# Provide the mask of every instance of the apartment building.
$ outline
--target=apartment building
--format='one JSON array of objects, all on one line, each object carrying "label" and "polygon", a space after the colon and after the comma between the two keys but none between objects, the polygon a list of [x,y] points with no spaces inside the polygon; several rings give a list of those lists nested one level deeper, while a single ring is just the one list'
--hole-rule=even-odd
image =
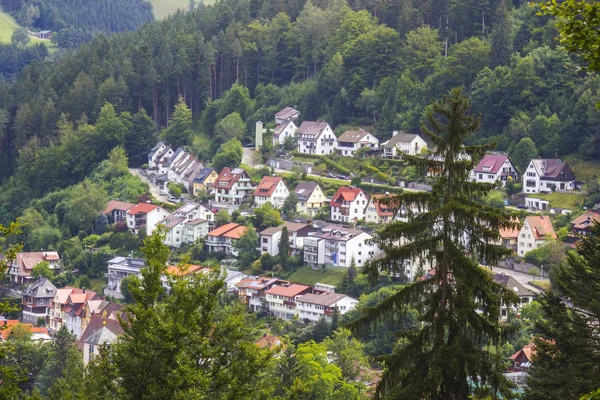
[{"label": "apartment building", "polygon": [[249,201],[252,193],[254,189],[252,180],[246,171],[241,168],[233,168],[225,167],[214,182],[213,181],[212,187],[215,197],[215,201],[218,203],[225,203],[235,205],[239,205]]},{"label": "apartment building", "polygon": [[373,236],[359,229],[348,228],[332,225],[320,229],[316,232],[304,238],[304,260],[306,264],[316,268],[322,268],[328,266],[339,266],[348,267],[354,262],[357,267],[361,267],[380,251],[377,246],[368,242]]},{"label": "apartment building", "polygon": [[328,292],[324,292],[319,294],[315,293],[308,293],[297,297],[295,301],[296,307],[296,312],[300,320],[308,320],[315,323],[321,319],[325,319],[331,323],[332,317],[336,310],[342,315],[355,308],[360,301],[343,294]]}]

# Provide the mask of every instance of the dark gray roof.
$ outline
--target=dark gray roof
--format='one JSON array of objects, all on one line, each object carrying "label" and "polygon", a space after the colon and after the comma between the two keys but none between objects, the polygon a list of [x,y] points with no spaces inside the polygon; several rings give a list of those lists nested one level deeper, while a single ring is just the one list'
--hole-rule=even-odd
[{"label": "dark gray roof", "polygon": [[53,298],[56,293],[57,288],[46,278],[39,278],[28,286],[26,288],[23,292],[23,296],[24,295],[30,296],[38,298]]},{"label": "dark gray roof", "polygon": [[575,176],[570,168],[567,163],[559,159],[533,159],[532,161],[537,169],[542,173],[542,178],[545,179],[563,181],[570,181],[575,180]]},{"label": "dark gray roof", "polygon": [[313,191],[317,188],[318,184],[314,182],[299,182],[295,189],[295,192],[298,198],[298,200],[303,201],[307,201],[310,197]]},{"label": "dark gray roof", "polygon": [[511,276],[506,274],[494,274],[493,278],[494,282],[495,282],[505,287],[510,290],[512,290],[520,297],[524,297],[529,296],[534,297],[538,296],[534,292],[526,288],[515,279]]},{"label": "dark gray roof", "polygon": [[195,182],[202,183],[211,173],[215,169],[208,167],[204,167],[206,168],[203,168],[199,171],[194,180]]}]

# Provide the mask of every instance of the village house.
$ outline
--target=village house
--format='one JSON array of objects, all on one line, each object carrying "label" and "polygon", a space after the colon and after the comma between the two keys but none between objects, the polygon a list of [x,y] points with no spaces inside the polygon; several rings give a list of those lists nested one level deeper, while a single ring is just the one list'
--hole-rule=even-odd
[{"label": "village house", "polygon": [[519,233],[518,254],[520,257],[524,257],[526,253],[539,247],[545,243],[546,240],[557,239],[557,236],[552,225],[551,219],[547,216],[540,215],[538,216],[527,216]]},{"label": "village house", "polygon": [[356,150],[366,147],[370,149],[377,149],[379,146],[379,140],[369,132],[368,132],[361,129],[357,131],[347,131],[337,138],[336,152],[340,156],[346,156],[353,157]]},{"label": "village house", "polygon": [[184,243],[185,223],[188,220],[184,217],[177,217],[172,214],[158,222],[165,227],[165,235],[163,240],[163,244],[170,247],[178,248]]},{"label": "village house", "polygon": [[35,266],[42,262],[47,262],[50,269],[56,272],[60,270],[60,258],[57,252],[51,251],[43,251],[41,252],[21,252],[17,253],[15,258],[12,262],[8,273],[11,283],[22,285],[28,284],[34,279],[32,275],[33,269]]},{"label": "village house", "polygon": [[[498,274],[494,274],[493,278],[494,282],[514,292],[519,297],[519,303],[513,306],[513,309],[517,312],[524,306],[535,300],[537,296],[535,292],[526,288],[513,277],[503,273]],[[501,300],[501,319],[504,320],[508,317],[508,306]]]},{"label": "village house", "polygon": [[287,226],[290,244],[290,248],[293,253],[300,253],[304,246],[304,238],[308,237],[310,233],[318,231],[316,230],[318,229],[308,224],[290,222],[286,222],[282,225],[277,227],[271,227],[264,230],[259,234],[260,238],[260,249],[261,253],[267,253],[272,256],[276,256],[279,255],[279,247],[281,240],[282,232],[284,225],[286,228]]},{"label": "village house", "polygon": [[179,148],[171,158],[167,172],[167,181],[178,183],[184,185],[188,192],[193,192],[193,187],[195,178],[203,167],[200,161],[192,154],[181,148]]},{"label": "village house", "polygon": [[50,308],[57,289],[47,278],[38,277],[38,279],[32,282],[22,293],[22,322],[37,325],[39,320],[43,320],[43,324],[47,323]]},{"label": "village house", "polygon": [[267,307],[266,296],[266,291],[277,285],[289,285],[290,282],[276,278],[262,277],[246,277],[236,284],[238,292],[238,298],[247,305],[251,311],[261,311]]},{"label": "village house", "polygon": [[274,286],[268,290],[265,291],[267,304],[271,315],[281,319],[290,320],[297,316],[298,312],[296,306],[296,299],[303,294],[312,292],[312,288],[308,286],[297,284],[292,284],[288,285],[284,285]]},{"label": "village house", "polygon": [[393,131],[392,136],[388,141],[382,143],[383,152],[382,156],[385,158],[394,158],[399,157],[403,154],[413,155],[412,156],[420,154],[422,150],[428,148],[427,142],[418,134],[413,134],[395,131]]},{"label": "village house", "polygon": [[[500,239],[500,243],[499,244],[516,253],[517,253],[518,249],[518,240],[520,232],[520,227],[514,227],[512,228],[503,228],[499,229]],[[521,224],[517,216],[512,221],[518,224]]]},{"label": "village house", "polygon": [[132,275],[141,276],[140,270],[146,265],[144,260],[131,257],[124,257],[118,256],[108,261],[107,271],[106,275],[108,279],[107,286],[104,291],[104,295],[114,297],[121,300],[123,297],[121,290],[121,283],[124,278]]},{"label": "village house", "polygon": [[320,229],[316,232],[308,235],[304,240],[304,260],[306,264],[314,268],[323,268],[327,266],[333,266],[350,267],[354,261],[355,267],[360,267],[367,263],[379,250],[376,245],[368,242],[373,236],[361,230],[332,225]]},{"label": "village house", "polygon": [[312,217],[316,215],[324,205],[326,205],[328,201],[319,185],[314,182],[299,182],[294,190],[298,199],[297,206],[297,211],[298,213]]},{"label": "village house", "polygon": [[276,124],[281,124],[288,120],[296,122],[298,118],[300,114],[300,112],[299,111],[292,107],[285,107],[285,108],[281,110],[274,115]]},{"label": "village house", "polygon": [[[163,164],[173,156],[174,152],[168,145],[161,141],[156,144],[148,154],[148,169],[158,170],[158,166]],[[166,173],[166,169],[165,171],[161,173]]]},{"label": "village house", "polygon": [[97,315],[93,315],[86,329],[77,343],[77,347],[83,354],[83,359],[84,365],[87,365],[94,357],[98,355],[101,347],[102,346],[108,347],[117,340],[119,336],[123,334],[123,329],[118,319],[107,317],[109,316]]},{"label": "village house", "polygon": [[198,240],[207,236],[214,219],[214,213],[203,205],[195,203],[187,203],[159,222],[166,227],[166,234],[163,243],[168,246],[177,248],[184,244],[194,243]]},{"label": "village house", "polygon": [[282,208],[285,200],[289,195],[289,191],[283,180],[280,176],[264,176],[254,192],[254,197],[255,207],[260,207],[266,203],[271,203],[274,208]]},{"label": "village house", "polygon": [[248,228],[242,225],[235,223],[229,223],[216,228],[210,232],[208,234],[205,244],[209,252],[223,252],[229,255],[237,256],[237,251],[235,248],[235,244],[240,237],[246,232]]},{"label": "village house", "polygon": [[533,363],[533,357],[536,353],[534,340],[509,357],[512,362],[512,364],[508,371],[515,372],[524,372],[528,371],[531,367]]},{"label": "village house", "polygon": [[125,318],[123,311],[123,305],[116,303],[111,302],[103,299],[98,299],[94,300],[88,300],[85,305],[85,312],[81,319],[81,332],[85,333],[86,329],[94,315],[102,315],[106,317],[112,318],[116,320],[120,317]]},{"label": "village house", "polygon": [[331,210],[331,219],[335,221],[355,223],[360,220],[365,220],[365,212],[369,199],[366,194],[362,189],[354,187],[342,186],[337,191],[330,202]]},{"label": "village house", "polygon": [[208,192],[211,188],[212,184],[215,182],[218,177],[218,173],[214,169],[209,167],[205,167],[199,171],[194,179],[193,186],[193,195],[197,197],[202,190]]},{"label": "village house", "polygon": [[97,300],[102,298],[95,292],[83,288],[81,289],[73,289],[69,295],[68,295],[66,303],[62,311],[63,311],[64,318],[63,323],[70,332],[78,339],[80,338],[83,332],[81,329],[83,324],[82,322],[86,315],[86,309],[85,304],[90,300]]},{"label": "village house", "polygon": [[166,268],[165,273],[161,277],[161,282],[167,293],[171,291],[171,287],[169,284],[170,278],[179,278],[188,280],[192,281],[196,274],[203,273],[209,273],[211,270],[198,265],[188,264],[183,265],[172,265]]},{"label": "village house", "polygon": [[64,314],[65,305],[66,305],[68,297],[71,293],[73,289],[72,287],[67,287],[63,288],[57,289],[54,297],[51,302],[51,306],[49,312],[50,330],[54,332],[58,332],[61,328],[66,318]]},{"label": "village house", "polygon": [[545,211],[550,209],[550,202],[547,200],[531,197],[526,197],[525,200],[525,205],[526,205],[528,209],[536,210]]},{"label": "village house", "polygon": [[600,223],[600,213],[595,211],[586,211],[581,215],[571,221],[570,223],[572,230],[573,235],[577,237],[582,237],[590,235],[590,229],[594,223]]},{"label": "village house", "polygon": [[312,322],[316,322],[323,318],[330,322],[336,310],[342,315],[355,308],[359,301],[343,294],[328,292],[324,292],[320,294],[312,293],[305,294],[296,298],[297,314],[300,320],[309,320]]},{"label": "village house", "polygon": [[214,213],[206,207],[200,204],[196,203],[187,203],[181,207],[173,212],[172,215],[178,217],[184,217],[187,221],[191,221],[196,219],[200,219],[210,221],[214,221]]},{"label": "village house", "polygon": [[53,340],[50,336],[46,327],[36,327],[31,324],[27,323],[22,323],[18,320],[8,320],[3,318],[5,317],[0,316],[0,343],[4,342],[8,340],[12,331],[15,327],[20,326],[24,327],[31,335],[31,340],[34,342],[49,342]]},{"label": "village house", "polygon": [[519,178],[516,168],[509,158],[508,156],[499,154],[486,154],[471,173],[471,179],[476,182],[481,183],[493,183],[500,182],[504,187],[508,179],[509,180],[518,180]]},{"label": "village house", "polygon": [[373,194],[369,200],[365,212],[365,221],[369,223],[384,224],[389,222],[393,220],[395,216],[396,210],[390,205],[383,204],[380,200],[390,198],[389,192],[385,194]]},{"label": "village house", "polygon": [[220,203],[224,203],[238,205],[249,201],[250,195],[253,190],[253,183],[247,172],[241,168],[229,169],[231,168],[225,166],[212,185],[215,197],[215,202]]},{"label": "village house", "polygon": [[328,155],[335,151],[337,139],[333,131],[327,122],[304,121],[297,130],[298,142],[298,152],[306,154]]},{"label": "village house", "polygon": [[298,128],[293,120],[286,120],[276,126],[273,132],[273,146],[283,146],[287,138],[290,137],[295,138],[297,133]]},{"label": "village house", "polygon": [[159,222],[169,215],[169,212],[161,207],[150,203],[138,203],[126,211],[127,228],[133,233],[137,235],[140,230],[144,230],[149,237],[154,231]]},{"label": "village house", "polygon": [[126,214],[128,210],[134,206],[134,204],[122,201],[116,200],[110,200],[105,207],[102,213],[107,216],[109,223],[126,223]]},{"label": "village house", "polygon": [[576,178],[572,171],[566,162],[558,159],[532,159],[523,173],[523,193],[530,193],[559,191],[571,191],[576,189]]}]

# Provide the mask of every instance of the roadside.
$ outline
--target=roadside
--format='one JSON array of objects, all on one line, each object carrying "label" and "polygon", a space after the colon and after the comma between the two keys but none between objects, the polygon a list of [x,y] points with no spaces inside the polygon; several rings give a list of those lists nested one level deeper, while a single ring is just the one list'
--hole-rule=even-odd
[{"label": "roadside", "polygon": [[516,280],[525,287],[530,290],[536,293],[542,293],[539,289],[529,284],[528,282],[533,281],[543,281],[550,282],[547,276],[542,277],[538,276],[533,276],[530,274],[509,269],[502,268],[498,267],[493,267],[492,270],[495,273],[503,274],[512,276]]},{"label": "roadside", "polygon": [[140,177],[144,182],[148,183],[150,192],[153,197],[162,202],[167,202],[167,196],[164,196],[160,194],[160,189],[145,176],[140,169],[134,168],[129,168],[130,173],[133,175]]}]

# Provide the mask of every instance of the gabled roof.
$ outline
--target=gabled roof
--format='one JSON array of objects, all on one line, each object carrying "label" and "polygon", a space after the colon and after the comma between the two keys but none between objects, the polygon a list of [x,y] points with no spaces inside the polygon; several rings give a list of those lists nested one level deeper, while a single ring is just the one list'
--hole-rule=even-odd
[{"label": "gabled roof", "polygon": [[274,286],[270,289],[265,292],[265,293],[273,295],[278,295],[292,298],[306,291],[312,289],[308,286],[297,284],[292,284],[288,286]]},{"label": "gabled roof", "polygon": [[158,223],[165,225],[166,228],[171,229],[175,227],[186,220],[186,218],[185,217],[181,217],[167,216],[167,217],[163,219]]},{"label": "gabled roof", "polygon": [[374,206],[379,217],[394,217],[394,211],[393,207],[381,203],[380,200],[386,198],[392,197],[388,194],[374,194],[371,196],[371,200]]},{"label": "gabled roof", "polygon": [[151,158],[160,148],[160,147],[164,145],[165,144],[161,141],[159,141],[151,150],[148,154],[148,157]]},{"label": "gabled roof", "polygon": [[20,276],[30,276],[34,267],[41,262],[46,261],[59,261],[60,258],[57,252],[21,252],[16,254],[15,262],[16,262],[19,268],[20,272]]},{"label": "gabled roof", "polygon": [[105,207],[103,211],[103,214],[108,214],[114,211],[115,210],[126,211],[130,209],[130,208],[134,206],[134,204],[122,201],[116,200],[110,200]]},{"label": "gabled roof", "polygon": [[363,138],[370,134],[370,132],[365,131],[361,129],[362,130],[354,131],[347,131],[342,134],[337,140],[340,142],[356,143],[360,142]]},{"label": "gabled roof", "polygon": [[54,300],[55,303],[64,304],[68,301],[69,296],[73,290],[73,288],[71,287],[64,287],[66,288],[57,289],[56,294]]},{"label": "gabled roof", "polygon": [[341,186],[335,194],[330,202],[330,205],[338,207],[341,206],[343,201],[349,202],[353,202],[358,196],[361,192],[366,198],[366,194],[360,188],[345,186]]},{"label": "gabled roof", "polygon": [[23,291],[23,295],[29,296],[37,298],[52,298],[55,296],[57,289],[47,278],[38,278]]},{"label": "gabled roof", "polygon": [[533,363],[533,359],[532,356],[536,353],[535,346],[534,342],[532,341],[531,343],[525,346],[521,349],[509,357],[511,360],[515,360],[521,356],[523,356],[527,359],[529,363]]},{"label": "gabled roof", "polygon": [[322,121],[304,121],[300,126],[297,131],[298,135],[305,135],[312,136],[315,138],[317,137],[325,130],[329,123]]},{"label": "gabled roof", "polygon": [[264,176],[259,184],[255,189],[254,196],[262,196],[271,197],[275,191],[280,182],[282,182],[282,178],[279,176]]},{"label": "gabled roof", "polygon": [[234,239],[238,239],[245,233],[248,228],[242,225],[235,223],[228,223],[217,228],[208,233],[208,236],[219,237],[221,236]]},{"label": "gabled roof", "polygon": [[178,276],[188,276],[203,271],[205,268],[199,265],[187,264],[181,267],[176,265],[167,267],[165,273],[169,275]]},{"label": "gabled roof", "polygon": [[198,218],[191,220],[186,222],[185,225],[195,226],[204,223],[209,223],[209,221],[204,219]]},{"label": "gabled roof", "polygon": [[97,345],[96,346],[108,343],[113,343],[118,339],[118,335],[105,326],[102,326],[99,330],[88,336],[83,342],[93,345]]},{"label": "gabled roof", "polygon": [[275,116],[276,118],[285,120],[286,119],[290,119],[294,117],[299,115],[299,111],[298,111],[292,107],[285,107],[285,108],[276,113]]},{"label": "gabled roof", "polygon": [[225,167],[218,176],[211,186],[214,188],[218,188],[231,189],[235,183],[243,176],[247,176],[247,172],[242,168],[238,168],[232,169],[228,167]]},{"label": "gabled roof", "polygon": [[291,119],[287,119],[282,123],[277,125],[274,130],[273,133],[273,135],[278,137],[285,129],[288,125],[293,124],[295,125]]},{"label": "gabled roof", "polygon": [[295,188],[295,192],[298,198],[298,200],[302,201],[306,201],[309,199],[313,192],[318,186],[318,184],[314,182],[299,182]]},{"label": "gabled roof", "polygon": [[493,278],[494,282],[495,282],[517,294],[517,296],[522,297],[536,297],[536,293],[526,288],[521,284],[517,280],[511,276],[506,274],[494,274]]},{"label": "gabled roof", "polygon": [[[518,237],[520,231],[520,227],[516,227],[512,228],[502,228],[498,231],[502,239],[513,239]],[[518,217],[513,217],[515,218],[511,218],[511,221],[517,223],[519,225],[520,221]]]},{"label": "gabled roof", "polygon": [[81,337],[77,343],[77,348],[82,350],[84,341],[85,343],[88,339],[90,337],[103,328],[107,328],[109,330],[117,336],[119,336],[124,332],[118,320],[97,314],[92,315],[88,324],[84,332]]},{"label": "gabled roof", "polygon": [[261,348],[266,348],[272,350],[282,345],[282,343],[281,339],[277,336],[266,334],[254,344]]},{"label": "gabled roof", "polygon": [[600,223],[600,214],[592,211],[587,211],[570,222],[574,229],[586,229],[590,227],[595,221]]},{"label": "gabled roof", "polygon": [[[328,307],[334,304],[340,300],[348,296],[344,294],[338,293],[325,292],[320,294],[305,294],[297,298],[297,302],[301,302],[319,305],[323,306]],[[357,300],[350,298],[352,300],[357,301]]]},{"label": "gabled roof", "polygon": [[197,174],[194,180],[194,182],[201,183],[203,183],[210,175],[214,170],[213,168],[207,167],[203,167]]},{"label": "gabled roof", "polygon": [[262,290],[275,284],[278,283],[289,285],[290,283],[289,281],[285,281],[277,278],[265,277],[258,277],[254,276],[252,277],[248,277],[243,279],[234,286],[241,288],[248,288],[253,289]]},{"label": "gabled roof", "polygon": [[411,142],[417,137],[421,135],[408,133],[400,132],[391,137],[388,141],[383,144],[383,147],[388,148],[394,148],[401,142]]},{"label": "gabled roof", "polygon": [[531,161],[539,175],[540,175],[542,179],[562,181],[570,181],[575,180],[575,176],[570,168],[567,163],[559,159],[532,159]]},{"label": "gabled roof", "polygon": [[127,209],[127,214],[132,215],[136,215],[142,213],[148,213],[160,207],[157,207],[159,206],[149,203],[138,203],[132,207],[128,210]]},{"label": "gabled roof", "polygon": [[555,232],[551,221],[549,217],[541,215],[539,216],[526,216],[526,223],[529,225],[536,240],[541,240],[549,238],[553,239],[557,239],[557,236]]},{"label": "gabled roof", "polygon": [[486,154],[481,160],[476,167],[474,171],[477,172],[483,172],[495,174],[499,172],[503,164],[508,158],[508,156],[499,154]]}]

